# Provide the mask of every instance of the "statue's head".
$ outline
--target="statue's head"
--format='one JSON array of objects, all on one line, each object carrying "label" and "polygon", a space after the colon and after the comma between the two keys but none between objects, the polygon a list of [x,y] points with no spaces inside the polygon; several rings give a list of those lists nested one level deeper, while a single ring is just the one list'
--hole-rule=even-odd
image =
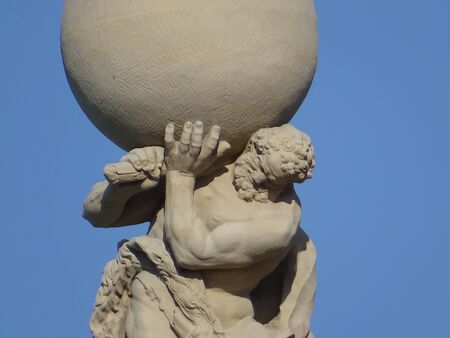
[{"label": "statue's head", "polygon": [[286,186],[293,183],[301,183],[308,179],[312,178],[312,170],[315,166],[314,153],[310,138],[304,133],[287,124],[280,127],[269,128],[265,128],[258,131],[250,138],[243,154],[239,157],[235,163],[234,174],[234,183],[240,197],[246,201],[250,201],[254,200],[264,202],[268,200],[270,191],[278,192],[285,189]]}]

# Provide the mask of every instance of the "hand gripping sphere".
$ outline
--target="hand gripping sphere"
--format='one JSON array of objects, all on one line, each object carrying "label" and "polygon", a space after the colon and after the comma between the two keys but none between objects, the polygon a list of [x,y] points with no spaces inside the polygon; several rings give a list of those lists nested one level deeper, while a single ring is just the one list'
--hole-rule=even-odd
[{"label": "hand gripping sphere", "polygon": [[179,131],[185,121],[203,120],[206,129],[215,124],[222,128],[222,137],[231,144],[233,154],[241,151],[250,135],[261,128],[281,125],[288,122],[298,109],[309,89],[316,68],[317,46],[316,18],[312,0],[141,0],[66,0],[61,35],[61,42],[64,64],[68,80],[77,100],[93,124],[109,138],[125,150],[140,147],[163,144],[165,126],[172,121]]}]

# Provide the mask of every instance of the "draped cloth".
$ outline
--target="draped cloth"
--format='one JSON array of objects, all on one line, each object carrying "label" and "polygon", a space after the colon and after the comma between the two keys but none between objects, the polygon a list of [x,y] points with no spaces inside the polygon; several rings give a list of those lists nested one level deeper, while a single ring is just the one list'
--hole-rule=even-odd
[{"label": "draped cloth", "polygon": [[[178,337],[187,338],[216,338],[227,337],[207,301],[205,286],[200,274],[178,269],[164,242],[159,239],[145,236],[132,239],[122,244],[118,252],[117,258],[106,265],[90,322],[90,327],[94,338],[126,338],[125,327],[127,315],[131,300],[131,285],[136,276],[143,270],[150,272],[159,278],[168,290],[178,310],[167,316],[171,328]],[[251,294],[251,298],[255,311],[255,320],[264,324],[274,332],[290,333],[285,337],[313,338],[310,328],[310,321],[316,285],[315,268],[316,253],[314,245],[303,231],[299,230],[287,255],[275,270],[261,282]]]}]

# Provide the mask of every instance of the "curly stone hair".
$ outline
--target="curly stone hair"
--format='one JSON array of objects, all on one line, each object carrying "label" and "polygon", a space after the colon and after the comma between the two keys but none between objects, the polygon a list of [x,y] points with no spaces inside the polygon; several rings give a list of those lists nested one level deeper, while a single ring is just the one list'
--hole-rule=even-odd
[{"label": "curly stone hair", "polygon": [[261,129],[251,136],[246,146],[244,153],[239,157],[235,163],[234,174],[234,184],[238,192],[239,197],[247,201],[252,201],[267,202],[269,192],[263,181],[258,183],[257,175],[263,171],[260,165],[260,157],[276,152],[281,152],[280,158],[281,160],[280,166],[282,171],[292,175],[292,182],[302,183],[307,179],[312,178],[312,171],[315,166],[314,152],[312,144],[309,136],[290,125],[288,124],[278,127]]}]

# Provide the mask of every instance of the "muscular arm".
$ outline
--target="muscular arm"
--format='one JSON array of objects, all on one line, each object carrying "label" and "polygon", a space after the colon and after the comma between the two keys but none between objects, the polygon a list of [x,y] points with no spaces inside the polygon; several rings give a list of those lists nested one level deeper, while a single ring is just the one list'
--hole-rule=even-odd
[{"label": "muscular arm", "polygon": [[162,187],[159,183],[164,156],[163,157],[164,150],[160,147],[145,147],[134,149],[121,159],[119,163],[109,165],[105,167],[104,171],[105,177],[109,180],[98,183],[94,186],[84,202],[83,207],[83,217],[89,221],[96,227],[116,227],[142,223],[150,220],[162,203],[163,194]]},{"label": "muscular arm", "polygon": [[94,227],[117,227],[142,223],[150,220],[152,216],[158,209],[162,202],[163,193],[160,187],[157,186],[157,182],[155,182],[155,188],[148,191],[142,191],[138,183],[118,184],[110,183],[106,181],[102,181],[94,186],[85,200],[83,204],[83,217],[89,221]]},{"label": "muscular arm", "polygon": [[[174,125],[170,123],[166,126],[165,143],[166,156],[165,161],[167,170],[166,178],[165,221],[165,236],[170,245],[177,262],[181,266],[188,269],[215,269],[244,267],[266,259],[270,255],[283,252],[288,249],[291,241],[297,230],[299,219],[299,208],[285,212],[280,212],[278,208],[274,206],[266,208],[265,212],[260,212],[260,208],[248,215],[248,219],[244,221],[226,223],[216,227],[211,231],[208,227],[197,215],[197,211],[194,202],[194,192],[196,169],[205,167],[205,163],[212,163],[213,155],[217,149],[220,130],[217,126],[213,126],[207,136],[203,140],[203,124],[198,120],[194,125],[190,122],[186,122],[179,141],[174,141]],[[238,198],[235,194],[229,198]]]},{"label": "muscular arm", "polygon": [[169,171],[166,178],[166,235],[179,266],[189,269],[238,268],[250,265],[264,260],[272,255],[287,250],[291,241],[297,230],[300,216],[300,211],[299,207],[286,214],[276,210],[267,210],[264,214],[252,215],[256,217],[245,221],[224,223],[210,232],[206,225],[196,215],[193,194],[195,180],[193,175],[177,171]]}]

